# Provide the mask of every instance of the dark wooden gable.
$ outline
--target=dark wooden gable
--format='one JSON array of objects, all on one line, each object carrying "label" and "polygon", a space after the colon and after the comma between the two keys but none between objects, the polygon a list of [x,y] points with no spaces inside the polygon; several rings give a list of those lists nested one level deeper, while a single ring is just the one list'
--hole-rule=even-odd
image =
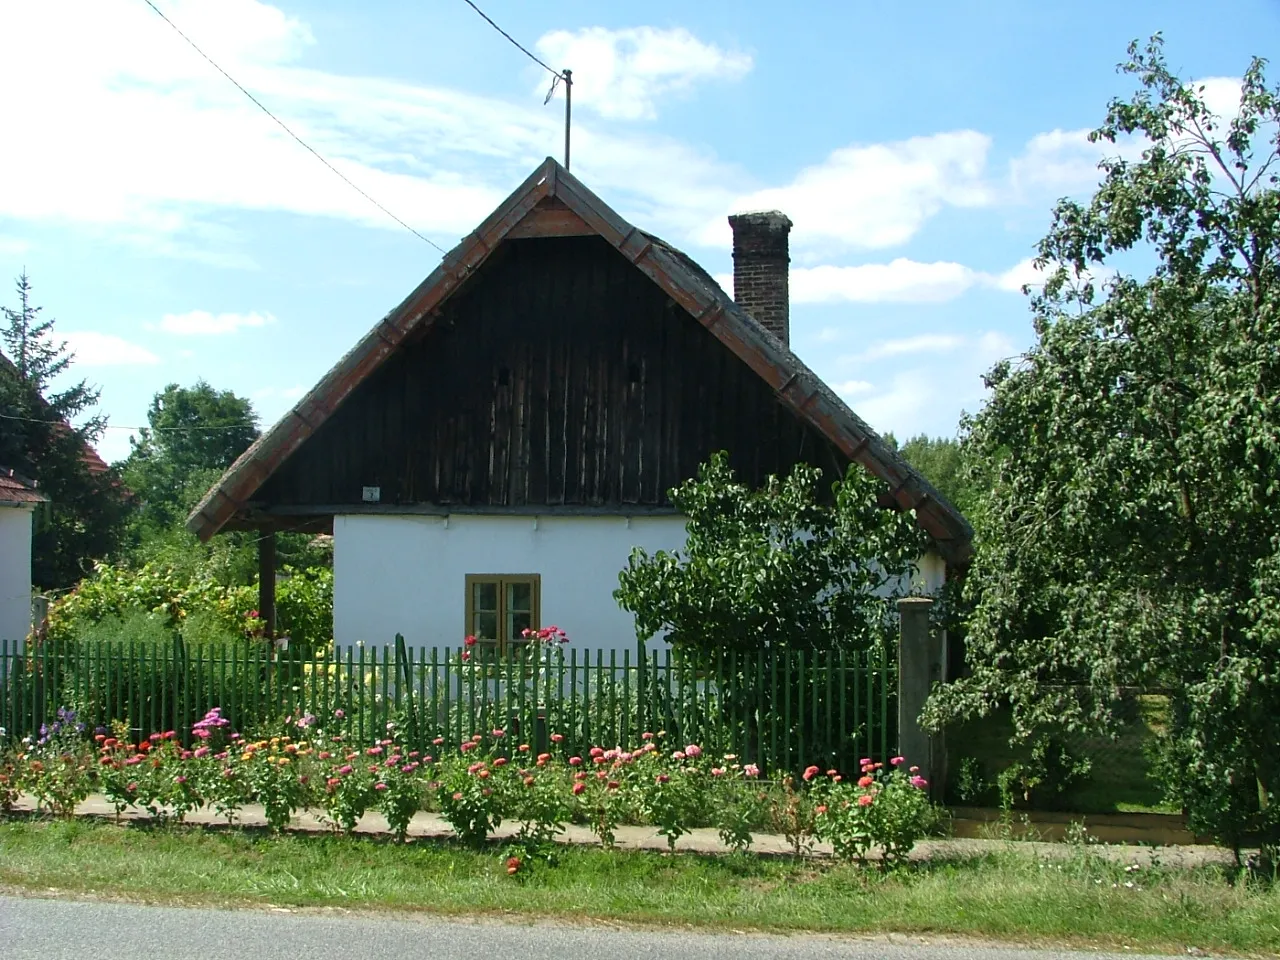
[{"label": "dark wooden gable", "polygon": [[506,240],[441,308],[438,318],[397,348],[272,475],[253,497],[253,507],[329,513],[361,502],[362,487],[380,486],[382,504],[509,508],[576,505],[606,508],[663,507],[669,488],[694,475],[698,465],[716,450],[727,450],[742,480],[755,484],[802,461],[819,465],[830,478],[849,462],[826,437],[782,404],[772,388],[609,243],[596,236]]}]

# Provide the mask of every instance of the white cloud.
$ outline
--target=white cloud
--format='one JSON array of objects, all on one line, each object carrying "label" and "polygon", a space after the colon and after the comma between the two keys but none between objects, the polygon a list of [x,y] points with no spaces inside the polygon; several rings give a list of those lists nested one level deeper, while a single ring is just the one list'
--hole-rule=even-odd
[{"label": "white cloud", "polygon": [[241,329],[262,327],[276,322],[276,318],[270,313],[228,313],[214,314],[200,309],[181,314],[165,314],[159,325],[159,329],[164,332],[179,335],[193,335],[200,336],[233,334]]},{"label": "white cloud", "polygon": [[1089,129],[1066,130],[1056,129],[1033,136],[1019,156],[1010,161],[1010,178],[1014,191],[1021,195],[1043,192],[1059,195],[1078,193],[1096,188],[1102,175],[1097,166],[1108,152],[1105,148],[1112,145],[1103,143],[1090,143],[1088,139]]},{"label": "white cloud", "polygon": [[965,339],[961,336],[949,334],[922,334],[909,337],[879,341],[873,344],[854,359],[865,361],[877,360],[891,357],[923,353],[942,353],[954,351],[965,343]]},{"label": "white cloud", "polygon": [[836,393],[845,398],[849,398],[866,394],[872,392],[875,388],[873,384],[864,380],[849,380],[833,386]]},{"label": "white cloud", "polygon": [[1005,334],[994,331],[989,331],[982,334],[977,338],[976,347],[978,357],[986,364],[992,364],[999,360],[1006,359],[1015,354],[1016,349],[1012,340]]},{"label": "white cloud", "polygon": [[994,285],[1004,291],[1020,293],[1025,285],[1034,288],[1042,287],[1045,279],[1045,272],[1036,268],[1033,258],[1027,257],[1011,268],[998,275],[994,279]]},{"label": "white cloud", "polygon": [[[1138,161],[1150,141],[1138,136],[1123,137],[1112,143],[1105,141],[1089,143],[1090,128],[1066,130],[1060,128],[1037,134],[1029,140],[1020,155],[1011,160],[1009,168],[1010,181],[1015,194],[1024,198],[1029,194],[1048,194],[1054,196],[1070,196],[1092,192],[1099,184],[1103,175],[1098,166],[1104,158],[1119,157],[1131,162]],[[1228,77],[1207,77],[1189,84],[1218,118],[1214,135],[1220,139],[1225,136],[1227,124],[1238,115],[1240,107],[1241,79]]]},{"label": "white cloud", "polygon": [[897,302],[936,303],[953,299],[980,281],[982,275],[968,267],[952,262],[923,263],[899,257],[887,264],[868,264],[856,266],[822,266],[792,269],[790,273],[790,287],[794,303],[853,302]]},{"label": "white cloud", "polygon": [[958,339],[953,350],[959,353],[943,362],[916,365],[895,373],[884,390],[865,392],[857,398],[855,409],[872,427],[881,432],[892,432],[901,439],[923,432],[933,435],[954,435],[959,409],[976,409],[987,393],[980,377],[997,361],[1012,355],[1017,351],[1008,336],[994,330],[976,335]]},{"label": "white cloud", "polygon": [[[337,218],[397,231],[400,227],[320,164],[212,68],[145,5],[131,0],[46,0],[29,4],[0,4],[0,85],[26,91],[6,104],[8,121],[40,143],[40,151],[0,151],[0,182],[23,183],[23,190],[0,191],[0,217],[70,223],[171,256],[195,257],[223,265],[244,265],[225,248],[237,239],[217,234],[213,216],[225,210],[276,211]],[[546,155],[560,151],[560,116],[530,104],[516,105],[451,89],[310,70],[297,62],[313,40],[305,24],[261,0],[183,0],[162,5],[178,25],[345,175],[417,229],[448,245],[471,229]],[[574,127],[579,169],[628,214],[647,215],[645,226],[686,236],[729,203],[746,183],[740,170],[663,136],[606,136],[580,123]],[[637,60],[637,49],[621,45],[629,71],[656,78],[657,89],[682,90],[682,77],[667,74],[658,44]],[[741,59],[725,54],[717,61],[719,74],[743,68]]]},{"label": "white cloud", "polygon": [[155,365],[161,362],[159,357],[145,348],[114,335],[93,331],[76,331],[64,334],[63,338],[75,356],[75,366],[80,367],[98,367],[144,365]]},{"label": "white cloud", "polygon": [[3,235],[0,235],[0,255],[21,255],[29,251],[31,246],[29,242],[21,238]]},{"label": "white cloud", "polygon": [[888,389],[859,400],[855,408],[859,416],[881,433],[890,432],[903,437],[912,435],[913,429],[908,425],[920,423],[926,419],[929,407],[933,401],[934,384],[931,377],[926,371],[908,370],[894,375]]},{"label": "white cloud", "polygon": [[[849,302],[854,303],[939,303],[952,300],[975,288],[990,288],[1019,293],[1023,284],[1043,285],[1043,275],[1034,269],[1032,258],[1027,258],[1006,271],[993,274],[950,261],[920,262],[901,257],[889,262],[846,266],[826,265],[792,268],[789,274],[791,301],[796,304]],[[727,293],[733,290],[733,274],[715,274],[714,278]],[[829,341],[837,337],[839,332],[829,328],[818,338]],[[1098,278],[1112,275],[1114,270],[1097,273]]]},{"label": "white cloud", "polygon": [[[540,55],[557,69],[569,68],[574,71],[573,102],[606,117],[625,120],[652,119],[657,115],[656,100],[661,96],[687,94],[697,82],[709,80],[738,80],[752,70],[752,56],[701,41],[684,28],[658,29],[648,26],[615,30],[591,26],[574,32],[559,30],[544,34],[535,45]],[[545,74],[539,76],[539,93],[547,87]]]},{"label": "white cloud", "polygon": [[[802,170],[789,185],[740,196],[724,213],[749,210],[780,209],[793,220],[792,243],[801,248],[834,243],[849,247],[880,248],[903,244],[913,237],[928,219],[947,206],[978,207],[994,202],[995,192],[983,177],[991,139],[976,131],[961,130],[888,143],[850,146],[834,151],[821,163]],[[722,216],[706,226],[703,235],[704,242],[727,244],[728,228]]]},{"label": "white cloud", "polygon": [[[987,277],[987,282],[999,289],[1009,292],[1021,293],[1025,285],[1033,291],[1043,287],[1048,273],[1055,269],[1052,264],[1047,264],[1044,270],[1037,269],[1033,258],[1026,258],[1011,268],[997,275]],[[1103,267],[1085,271],[1076,278],[1079,283],[1092,283],[1100,285],[1116,276],[1117,272],[1114,268]]]},{"label": "white cloud", "polygon": [[1229,77],[1208,77],[1193,82],[1193,86],[1205,102],[1206,106],[1222,120],[1223,126],[1239,115],[1242,84],[1241,78]]}]

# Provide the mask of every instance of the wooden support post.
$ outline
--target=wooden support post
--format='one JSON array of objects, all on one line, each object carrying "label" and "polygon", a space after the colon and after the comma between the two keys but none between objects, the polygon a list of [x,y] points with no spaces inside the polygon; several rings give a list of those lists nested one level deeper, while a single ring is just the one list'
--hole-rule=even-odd
[{"label": "wooden support post", "polygon": [[264,625],[266,639],[274,639],[276,634],[276,615],[275,594],[276,572],[276,535],[274,531],[263,534],[258,540],[259,582],[259,599],[258,604],[259,616]]},{"label": "wooden support post", "polygon": [[945,753],[941,735],[932,735],[920,726],[919,717],[934,684],[946,681],[943,637],[931,629],[930,610],[935,601],[922,597],[908,597],[898,601],[900,621],[898,687],[899,751],[906,759],[908,764],[919,766],[921,775],[929,781],[931,798],[941,802],[944,787],[945,769]]}]

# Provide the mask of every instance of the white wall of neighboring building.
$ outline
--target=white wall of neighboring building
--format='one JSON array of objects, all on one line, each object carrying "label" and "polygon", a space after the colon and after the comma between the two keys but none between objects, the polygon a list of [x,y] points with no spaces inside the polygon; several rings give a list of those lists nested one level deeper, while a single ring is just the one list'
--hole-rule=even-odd
[{"label": "white wall of neighboring building", "polygon": [[14,649],[15,644],[21,646],[30,630],[32,601],[31,577],[32,507],[0,506],[0,639],[9,641],[9,649]]},{"label": "white wall of neighboring building", "polygon": [[[410,645],[457,646],[466,634],[465,577],[469,574],[538,574],[541,579],[541,625],[559,625],[578,648],[635,650],[634,618],[619,608],[612,594],[634,546],[648,551],[681,549],[685,540],[683,516],[521,516],[360,514],[334,518],[334,632],[338,645],[390,643],[399,632]],[[923,557],[910,592],[927,595],[942,588],[946,565],[935,552]]]},{"label": "white wall of neighboring building", "polygon": [[946,564],[941,555],[934,551],[929,551],[920,559],[911,594],[930,596],[938,594],[946,584]]},{"label": "white wall of neighboring building", "polygon": [[467,574],[539,574],[541,579],[541,625],[559,625],[577,648],[634,650],[636,643],[633,616],[619,608],[612,594],[633,547],[640,546],[649,551],[678,549],[685,542],[683,516],[489,516],[457,514],[446,517],[414,515],[341,515],[334,518],[334,632],[338,645],[390,643],[399,632],[410,645],[455,646],[465,637],[465,578]]}]

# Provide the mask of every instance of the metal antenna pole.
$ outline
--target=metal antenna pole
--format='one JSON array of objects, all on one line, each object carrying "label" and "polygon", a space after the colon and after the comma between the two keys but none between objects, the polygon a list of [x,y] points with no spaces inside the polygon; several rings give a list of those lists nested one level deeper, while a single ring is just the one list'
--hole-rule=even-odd
[{"label": "metal antenna pole", "polygon": [[562,75],[566,88],[565,133],[564,156],[564,165],[567,171],[570,166],[570,141],[571,117],[572,70],[564,69]]}]

